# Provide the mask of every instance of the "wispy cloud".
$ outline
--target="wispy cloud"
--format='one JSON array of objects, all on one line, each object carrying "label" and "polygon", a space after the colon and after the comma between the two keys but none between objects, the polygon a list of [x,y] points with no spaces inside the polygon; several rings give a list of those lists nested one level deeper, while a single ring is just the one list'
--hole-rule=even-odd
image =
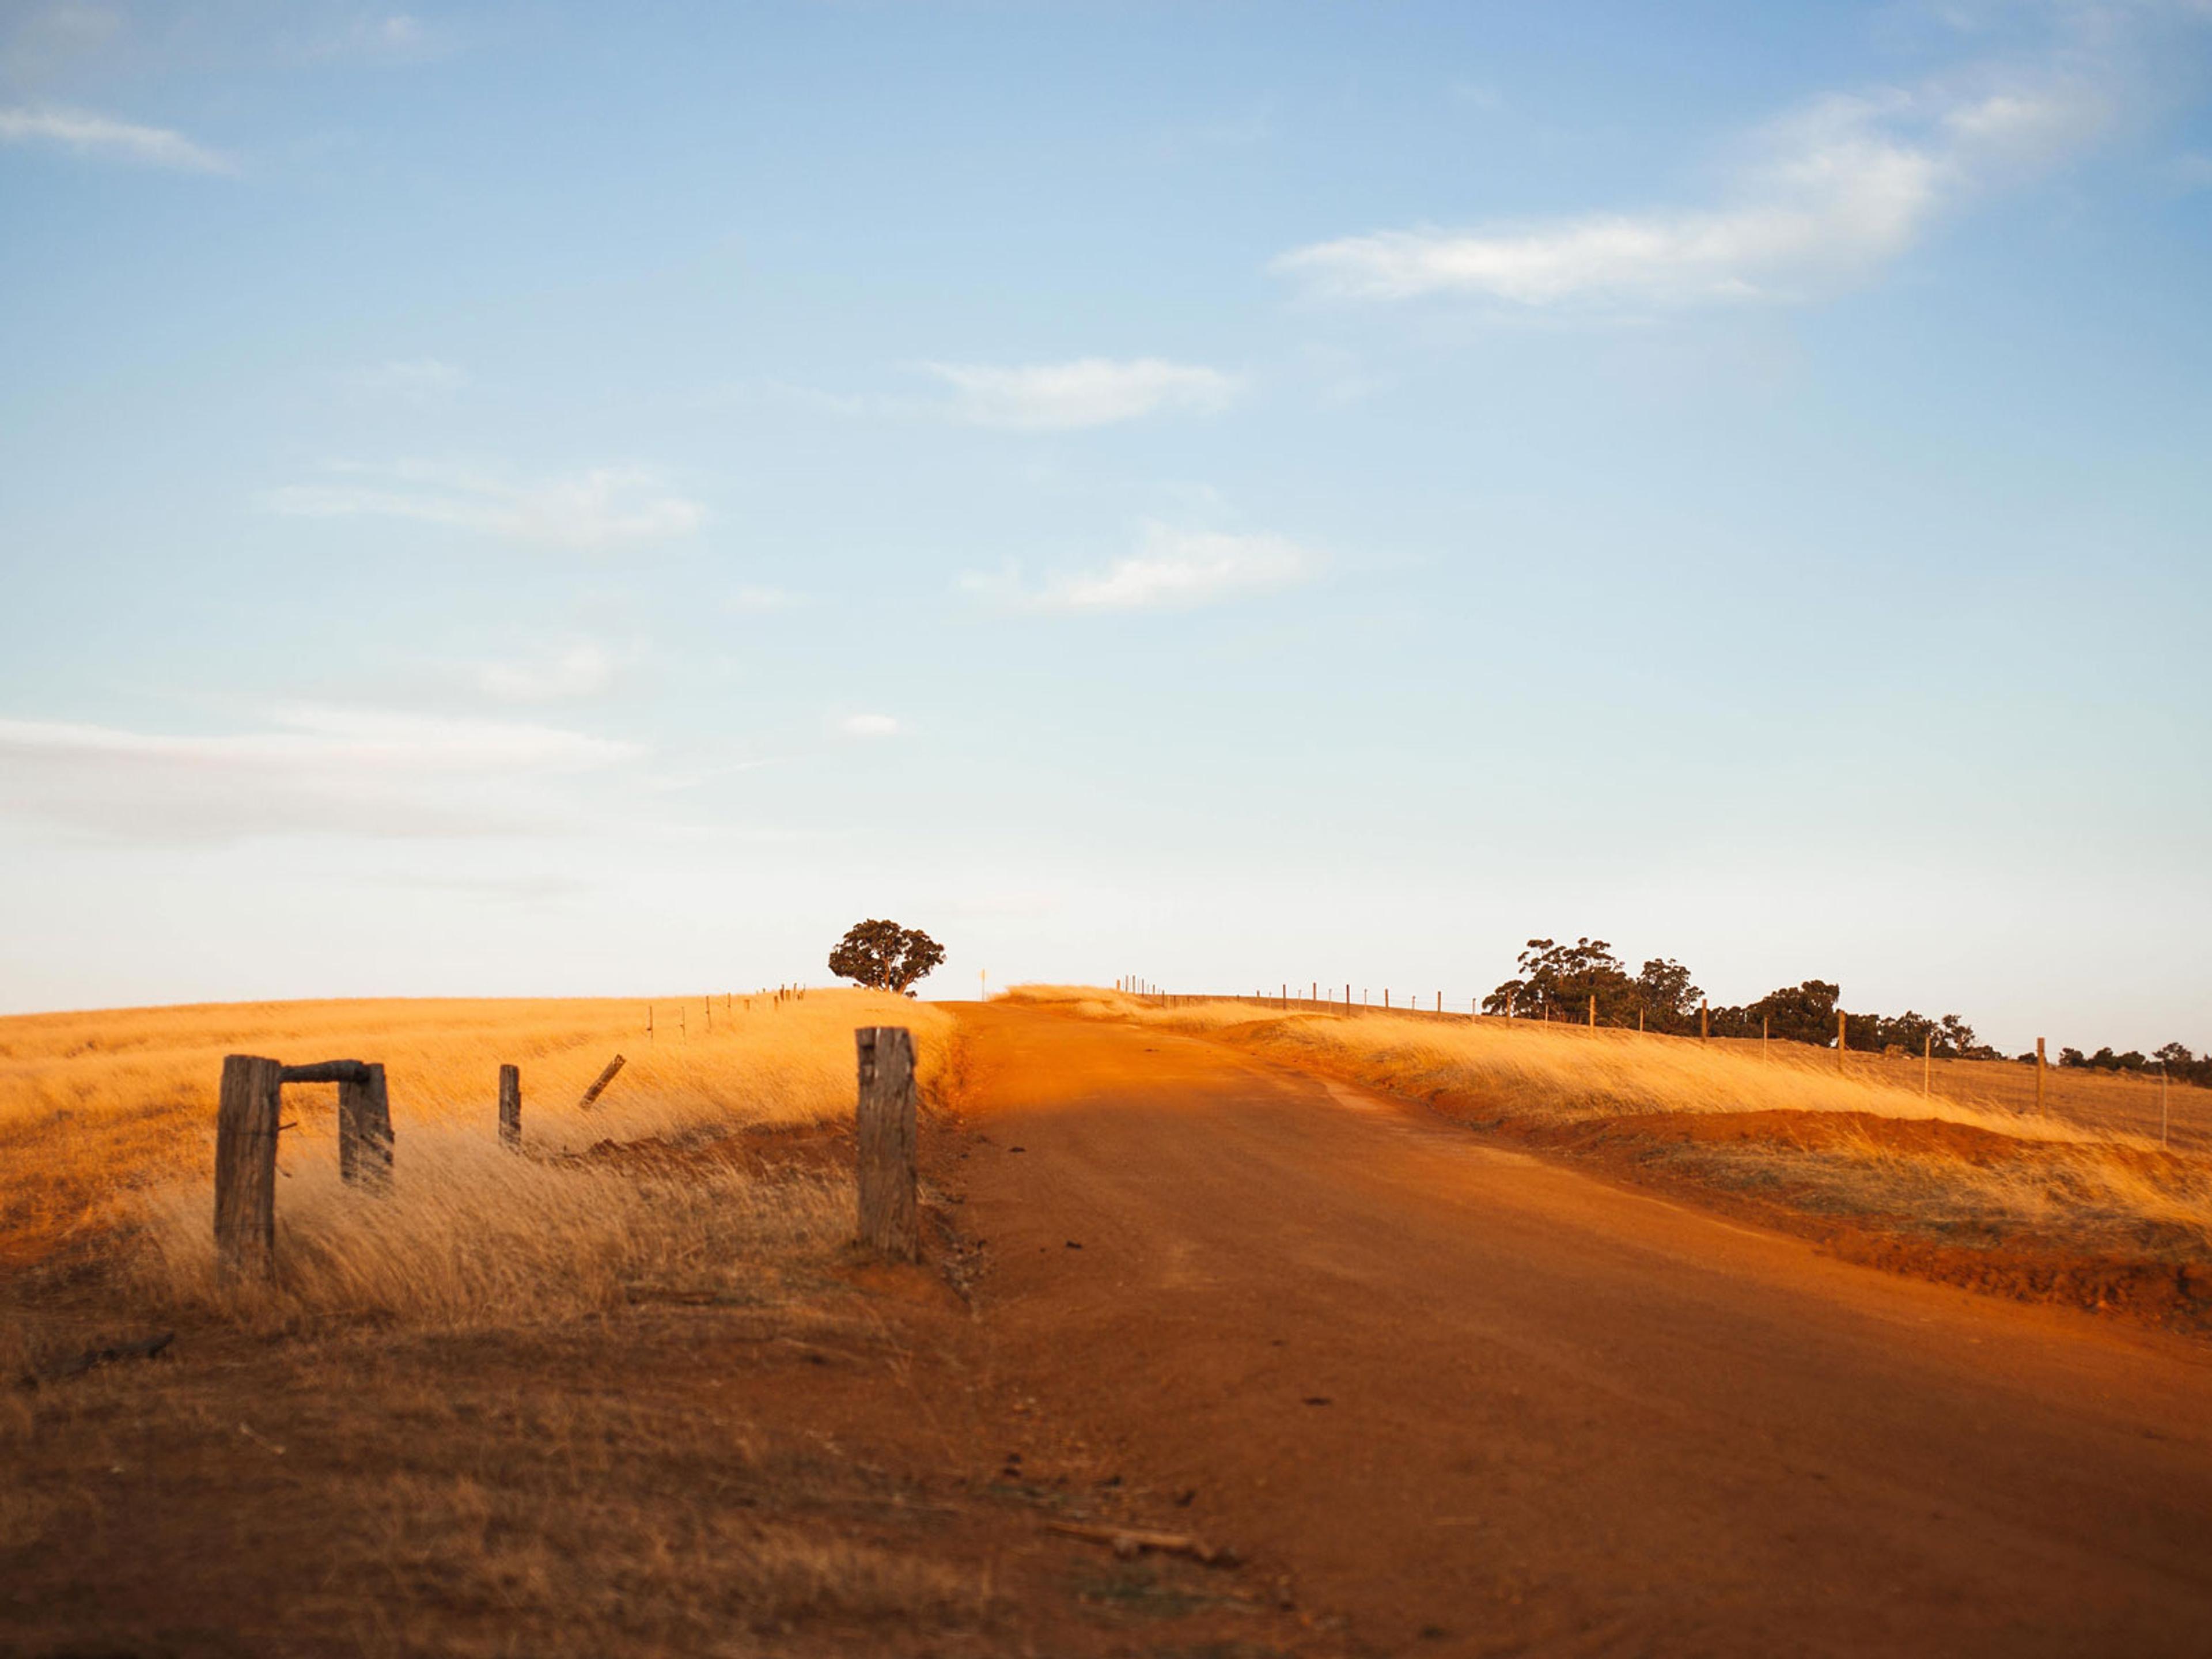
[{"label": "wispy cloud", "polygon": [[904,728],[896,717],[877,713],[857,713],[843,718],[839,723],[839,730],[848,736],[866,738],[882,738],[901,734]]},{"label": "wispy cloud", "polygon": [[950,410],[956,417],[978,425],[1019,430],[1057,430],[1108,425],[1170,411],[1206,413],[1224,408],[1238,390],[1237,378],[1213,368],[1151,358],[1117,360],[1091,357],[1057,363],[1007,366],[934,362],[921,366],[954,388],[957,395]]},{"label": "wispy cloud", "polygon": [[1020,610],[1093,612],[1191,609],[1295,585],[1316,576],[1324,563],[1319,554],[1279,535],[1187,530],[1149,520],[1141,526],[1136,550],[1097,570],[1062,574],[1033,588],[1025,585],[1017,569],[996,576],[969,575],[962,584],[972,592]]},{"label": "wispy cloud", "polygon": [[389,836],[509,833],[546,827],[557,814],[538,787],[561,777],[597,770],[636,757],[636,746],[540,724],[437,717],[372,709],[304,705],[275,710],[258,730],[209,735],[148,733],[97,725],[0,719],[0,816],[52,823],[82,831],[143,842],[222,840],[258,834],[314,833]]},{"label": "wispy cloud", "polygon": [[353,384],[365,391],[414,398],[424,398],[447,394],[467,384],[467,376],[460,368],[436,358],[428,357],[389,362],[358,371],[351,377]]},{"label": "wispy cloud", "polygon": [[2049,76],[1983,87],[1969,95],[1939,89],[1825,97],[1757,135],[1752,160],[1718,205],[1571,216],[1454,230],[1427,227],[1346,237],[1297,249],[1276,259],[1273,268],[1335,296],[1394,301],[1440,295],[1474,295],[1522,306],[1674,304],[1808,298],[1863,277],[1905,252],[1939,216],[1972,192],[2055,161],[2089,143],[2111,118],[2112,95],[2093,77]]},{"label": "wispy cloud", "polygon": [[181,171],[213,173],[234,171],[228,159],[172,130],[132,123],[88,112],[60,107],[0,107],[0,143],[56,146],[79,154]]},{"label": "wispy cloud", "polygon": [[612,657],[600,646],[590,641],[576,641],[538,658],[488,662],[478,666],[476,677],[479,690],[494,698],[508,702],[542,702],[587,697],[605,690],[613,678]]},{"label": "wispy cloud", "polygon": [[749,586],[737,588],[725,599],[725,609],[738,614],[760,614],[790,609],[804,602],[801,595],[781,587],[761,586]]},{"label": "wispy cloud", "polygon": [[333,58],[348,57],[385,61],[407,61],[436,54],[441,49],[442,39],[411,13],[371,13],[358,15],[321,40],[314,49],[314,56]]},{"label": "wispy cloud", "polygon": [[596,468],[564,477],[518,483],[461,468],[409,461],[383,469],[347,465],[331,469],[346,481],[286,486],[264,495],[263,503],[272,511],[308,518],[380,516],[456,527],[534,544],[591,550],[669,539],[696,530],[706,516],[702,504],[670,491],[657,471],[638,467]]}]

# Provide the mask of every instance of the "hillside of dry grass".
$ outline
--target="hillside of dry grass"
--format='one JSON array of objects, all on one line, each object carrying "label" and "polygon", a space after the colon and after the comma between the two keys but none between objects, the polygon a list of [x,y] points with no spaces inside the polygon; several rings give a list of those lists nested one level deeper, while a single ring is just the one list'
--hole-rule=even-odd
[{"label": "hillside of dry grass", "polygon": [[[787,1182],[769,1207],[743,1168],[695,1168],[684,1186],[697,1211],[597,1167],[589,1152],[602,1143],[695,1146],[749,1130],[839,1121],[850,1114],[854,1025],[897,1022],[916,1029],[927,1088],[935,1085],[950,1052],[944,1014],[900,997],[818,990],[804,998],[665,1000],[651,1005],[642,1000],[391,1000],[118,1010],[0,1019],[0,1263],[64,1263],[129,1233],[149,1248],[140,1266],[181,1295],[209,1285],[205,1207],[212,1168],[216,1094],[224,1054],[256,1052],[293,1063],[344,1056],[386,1064],[401,1178],[387,1206],[351,1204],[336,1179],[334,1086],[288,1086],[279,1186],[280,1290],[295,1298],[455,1317],[507,1302],[527,1283],[560,1310],[605,1301],[620,1279],[668,1269],[684,1254],[726,1259],[743,1249],[712,1229],[820,1234],[840,1200],[817,1183]],[[503,1155],[495,1140],[496,1079],[502,1062],[521,1068],[526,1158]],[[590,1112],[577,1109],[583,1091],[616,1053],[628,1063]]]},{"label": "hillside of dry grass", "polygon": [[[1018,987],[1012,994],[1073,1013],[1208,1035],[1285,1065],[1427,1102],[1451,1116],[1536,1147],[1601,1163],[1635,1180],[1668,1186],[1738,1213],[1809,1234],[1851,1257],[2004,1294],[2124,1312],[2154,1322],[2212,1330],[2212,1158],[2193,1115],[2168,1147],[2114,1113],[2098,1121],[2100,1091],[2075,1091],[2041,1116],[2020,1110],[2021,1067],[2002,1061],[1949,1067],[1942,1091],[1922,1095],[1918,1066],[1854,1054],[1839,1074],[1834,1054],[1790,1044],[1723,1043],[1534,1022],[1433,1015],[1272,1010],[1249,1001],[1139,998],[1080,987]],[[2197,1109],[2203,1091],[2183,1090],[2182,1109]]]},{"label": "hillside of dry grass", "polygon": [[[854,1028],[898,1023],[916,1033],[927,1131],[958,1077],[951,1018],[903,998],[817,989],[799,999],[677,1003],[633,1001],[380,1001],[109,1011],[0,1020],[0,1653],[550,1654],[1107,1652],[1128,1607],[1197,1643],[1255,1628],[1251,1606],[1195,1565],[1099,1562],[1096,1546],[1040,1534],[1041,1516],[1112,1517],[1133,1498],[1032,1445],[1026,1468],[1000,1468],[1006,1401],[983,1390],[961,1351],[973,1322],[938,1269],[874,1264],[853,1251]],[[380,1196],[337,1180],[332,1088],[286,1088],[274,1284],[226,1289],[212,1273],[212,1125],[223,1054],[384,1062],[397,1139],[393,1186]],[[524,1151],[499,1146],[495,1100],[500,1064],[522,1068]],[[159,1357],[71,1369],[81,1355],[164,1330],[174,1339]],[[615,1052],[629,1063],[592,1110],[577,1100]]]}]

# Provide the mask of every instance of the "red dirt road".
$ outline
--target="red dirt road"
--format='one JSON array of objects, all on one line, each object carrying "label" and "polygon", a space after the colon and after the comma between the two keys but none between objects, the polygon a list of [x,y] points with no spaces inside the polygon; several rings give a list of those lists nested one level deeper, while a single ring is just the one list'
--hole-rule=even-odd
[{"label": "red dirt road", "polygon": [[1008,1438],[1055,1431],[1079,1438],[1140,1486],[1197,1495],[1168,1516],[1290,1578],[1300,1607],[1342,1617],[1353,1650],[1414,1653],[2189,1655],[2212,1653],[2212,1352],[2200,1346],[1892,1277],[1499,1148],[1415,1108],[1278,1072],[1204,1042],[998,1004],[965,1010],[967,1156],[945,1171],[964,1197],[960,1222],[988,1250],[977,1328],[995,1382],[1036,1402]]}]

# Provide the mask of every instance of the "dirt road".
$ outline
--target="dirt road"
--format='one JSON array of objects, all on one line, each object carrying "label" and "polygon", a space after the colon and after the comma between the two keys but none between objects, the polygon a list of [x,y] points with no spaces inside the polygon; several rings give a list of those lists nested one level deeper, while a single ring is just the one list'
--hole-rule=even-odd
[{"label": "dirt road", "polygon": [[1275,1072],[1205,1042],[1000,1004],[967,1011],[966,1155],[945,1172],[991,1261],[978,1300],[988,1370],[1035,1405],[1006,1435],[1075,1434],[1134,1483],[1190,1498],[1188,1524],[1288,1576],[1300,1606],[1344,1614],[1353,1648],[1413,1653],[2202,1655],[2212,1651],[2212,1355],[2199,1346],[1891,1277],[1500,1149],[1416,1109]]}]

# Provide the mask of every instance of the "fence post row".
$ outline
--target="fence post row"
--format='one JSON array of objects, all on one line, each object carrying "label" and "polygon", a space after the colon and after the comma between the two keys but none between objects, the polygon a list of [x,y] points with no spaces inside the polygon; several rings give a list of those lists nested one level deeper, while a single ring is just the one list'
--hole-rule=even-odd
[{"label": "fence post row", "polygon": [[858,1066],[857,1133],[859,1237],[862,1245],[886,1255],[912,1261],[919,1257],[918,1206],[916,1194],[915,1051],[910,1031],[902,1027],[863,1027],[855,1030]]}]

